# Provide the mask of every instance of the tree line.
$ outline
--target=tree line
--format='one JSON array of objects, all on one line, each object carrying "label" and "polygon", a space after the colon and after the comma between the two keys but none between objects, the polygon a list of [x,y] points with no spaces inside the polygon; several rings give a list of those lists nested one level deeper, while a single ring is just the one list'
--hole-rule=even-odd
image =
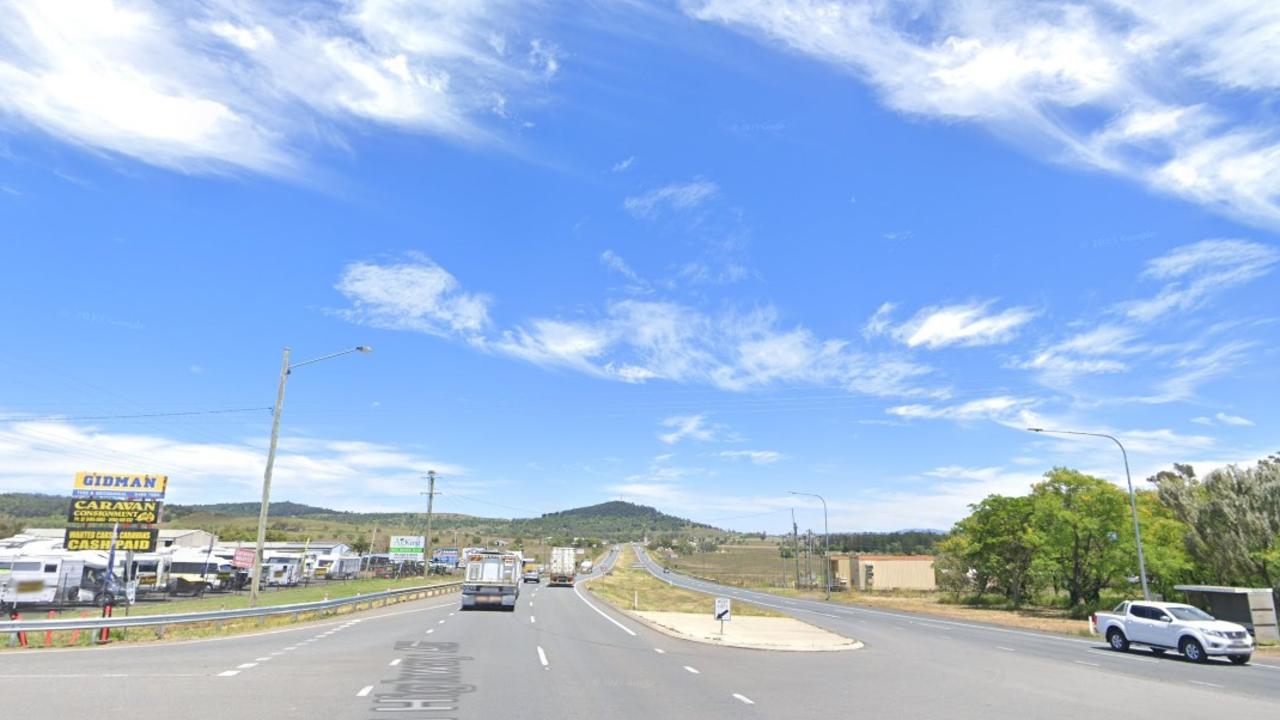
[{"label": "tree line", "polygon": [[[1001,596],[1014,607],[1047,596],[1082,615],[1099,606],[1105,594],[1130,597],[1136,590],[1138,570],[1136,545],[1128,496],[1116,484],[1061,466],[1050,471],[1023,496],[992,495],[971,506],[971,515],[959,521],[938,548],[936,563],[940,586],[957,596]],[[1152,592],[1171,597],[1177,584],[1205,584],[1271,588],[1280,601],[1280,455],[1273,455],[1250,467],[1230,466],[1214,470],[1201,479],[1190,465],[1176,465],[1147,479],[1148,486],[1135,493],[1148,578]]]}]

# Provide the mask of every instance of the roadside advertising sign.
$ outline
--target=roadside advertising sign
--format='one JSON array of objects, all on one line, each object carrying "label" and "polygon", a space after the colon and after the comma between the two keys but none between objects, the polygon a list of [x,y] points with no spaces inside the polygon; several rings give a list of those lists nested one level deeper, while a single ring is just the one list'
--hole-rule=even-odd
[{"label": "roadside advertising sign", "polygon": [[458,548],[435,548],[432,553],[432,562],[451,565],[457,565],[460,557]]},{"label": "roadside advertising sign", "polygon": [[[69,551],[95,550],[100,551],[110,551],[112,544],[113,529],[79,528],[67,528],[64,537],[64,548]],[[158,529],[121,529],[116,540],[116,550],[144,553],[154,552],[157,543]]]},{"label": "roadside advertising sign", "polygon": [[425,551],[425,536],[393,536],[390,537],[389,548],[389,554],[394,555],[415,555],[421,558]]},{"label": "roadside advertising sign", "polygon": [[99,524],[146,525],[158,523],[161,502],[157,500],[128,500],[85,498],[72,498],[67,520],[74,524]]},{"label": "roadside advertising sign", "polygon": [[232,559],[232,566],[239,569],[248,569],[252,568],[256,554],[256,548],[237,548]]},{"label": "roadside advertising sign", "polygon": [[167,485],[167,475],[135,474],[109,474],[89,472],[77,472],[72,494],[76,498],[99,498],[133,500],[160,500],[164,498]]}]

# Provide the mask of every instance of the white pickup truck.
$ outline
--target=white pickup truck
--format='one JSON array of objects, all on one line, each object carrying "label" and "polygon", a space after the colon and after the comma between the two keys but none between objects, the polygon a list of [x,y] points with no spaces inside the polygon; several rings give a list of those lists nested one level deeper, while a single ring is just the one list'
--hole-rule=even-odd
[{"label": "white pickup truck", "polygon": [[1104,636],[1112,649],[1125,652],[1133,645],[1142,645],[1159,654],[1169,650],[1176,650],[1193,662],[1204,662],[1211,656],[1225,656],[1232,662],[1239,665],[1249,662],[1254,648],[1253,639],[1246,628],[1237,624],[1218,620],[1194,606],[1174,603],[1139,601],[1126,601],[1114,608],[1112,612],[1097,612],[1090,617],[1090,631]]}]

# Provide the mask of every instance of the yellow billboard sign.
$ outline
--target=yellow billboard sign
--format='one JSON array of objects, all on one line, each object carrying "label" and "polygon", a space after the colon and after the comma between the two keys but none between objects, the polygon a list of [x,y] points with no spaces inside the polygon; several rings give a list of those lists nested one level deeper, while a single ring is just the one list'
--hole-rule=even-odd
[{"label": "yellow billboard sign", "polygon": [[119,523],[127,525],[150,525],[158,522],[161,504],[160,500],[129,500],[86,498],[73,498],[67,520],[73,524],[110,524]]},{"label": "yellow billboard sign", "polygon": [[72,493],[73,497],[87,498],[134,499],[164,499],[167,484],[167,476],[147,474],[118,474],[87,472],[78,472],[76,476]]}]

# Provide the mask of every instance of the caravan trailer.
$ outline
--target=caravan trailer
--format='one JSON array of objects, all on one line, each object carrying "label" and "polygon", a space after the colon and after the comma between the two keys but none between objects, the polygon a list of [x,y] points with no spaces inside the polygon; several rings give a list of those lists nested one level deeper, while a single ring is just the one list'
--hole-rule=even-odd
[{"label": "caravan trailer", "polygon": [[25,605],[54,606],[81,603],[105,604],[132,603],[136,596],[137,580],[126,582],[117,574],[108,575],[105,554],[94,552],[73,552],[35,555],[8,554],[0,556],[0,609],[7,611]]},{"label": "caravan trailer", "polygon": [[190,549],[182,548],[174,551],[169,560],[167,591],[170,595],[188,594],[197,597],[203,596],[206,591],[229,588],[234,571],[229,562],[205,550]]}]

